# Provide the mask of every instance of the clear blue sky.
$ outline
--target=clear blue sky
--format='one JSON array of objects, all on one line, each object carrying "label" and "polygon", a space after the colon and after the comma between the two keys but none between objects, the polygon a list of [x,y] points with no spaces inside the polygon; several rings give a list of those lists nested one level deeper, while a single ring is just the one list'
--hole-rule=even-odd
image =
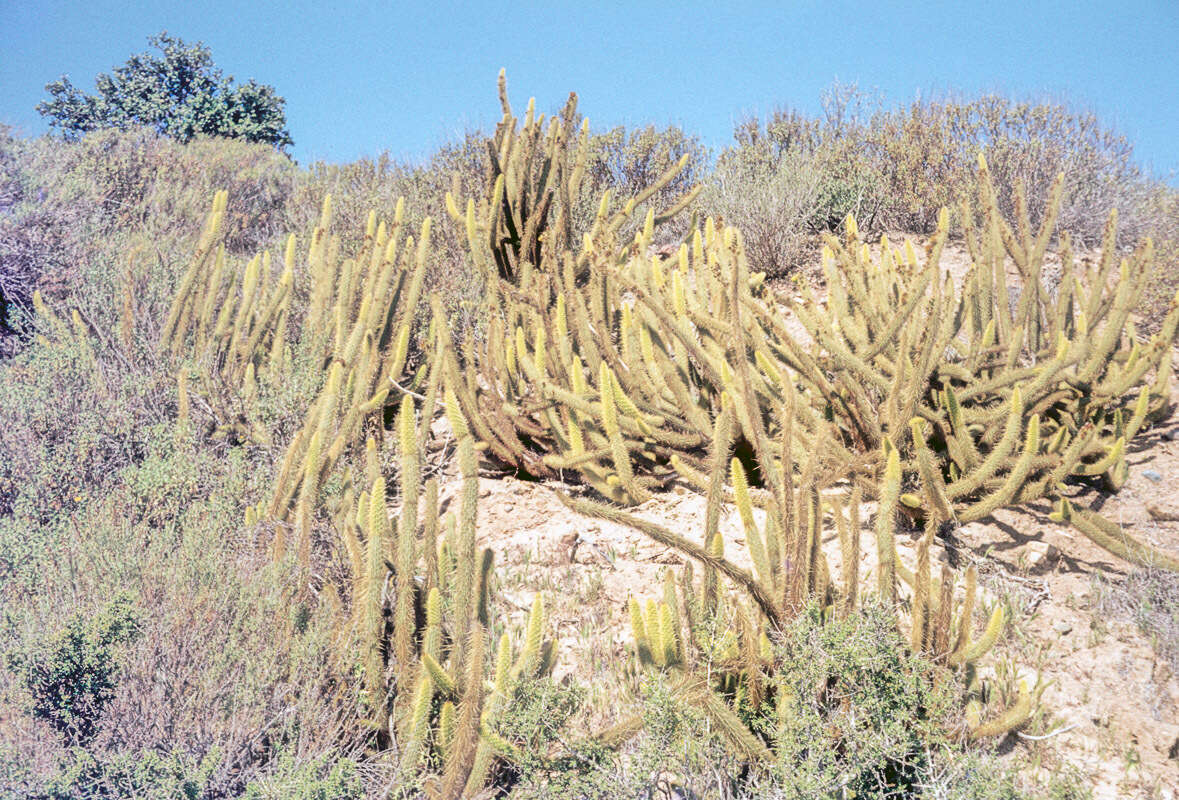
[{"label": "clear blue sky", "polygon": [[30,135],[46,130],[34,109],[48,82],[65,73],[83,89],[93,90],[93,77],[147,48],[147,37],[164,29],[181,38],[206,42],[226,74],[271,84],[285,97],[296,159],[343,161],[387,151],[397,157],[418,158],[471,127],[488,126],[498,118],[494,76],[506,67],[511,98],[520,107],[533,95],[543,111],[554,111],[572,89],[593,126],[677,123],[715,149],[729,142],[734,121],[784,105],[817,114],[821,91],[835,80],[879,91],[887,105],[903,104],[929,93],[996,91],[1018,98],[1060,97],[1095,112],[1133,140],[1140,162],[1174,182],[1179,171],[1179,2],[1077,2],[871,3],[867,2],[707,3],[482,2],[452,3],[306,2],[273,3],[215,0],[139,4],[94,0],[0,0],[0,120]]}]

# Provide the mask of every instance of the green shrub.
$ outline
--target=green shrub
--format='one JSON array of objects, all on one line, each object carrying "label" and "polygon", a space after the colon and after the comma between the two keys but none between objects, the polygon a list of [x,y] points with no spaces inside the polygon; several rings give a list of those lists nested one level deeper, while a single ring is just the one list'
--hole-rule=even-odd
[{"label": "green shrub", "polygon": [[75,615],[67,623],[65,629],[37,647],[33,652],[14,656],[12,667],[21,673],[32,700],[32,712],[35,717],[45,721],[71,745],[84,744],[95,734],[98,721],[114,694],[119,667],[119,647],[135,638],[139,630],[139,614],[130,595],[123,594],[115,598],[93,617]]},{"label": "green shrub", "polygon": [[42,786],[28,795],[29,800],[119,800],[124,797],[140,800],[200,800],[206,796],[205,789],[216,757],[197,760],[181,752],[159,753],[153,750],[114,754],[101,759],[83,748],[73,748],[60,766],[59,771]]},{"label": "green shrub", "polygon": [[309,760],[301,760],[285,753],[273,766],[271,774],[252,781],[246,787],[241,800],[358,800],[366,796],[358,764],[350,758],[340,758],[331,753]]},{"label": "green shrub", "polygon": [[728,746],[705,714],[675,689],[671,676],[646,672],[634,702],[641,706],[641,732],[615,753],[596,745],[592,738],[569,740],[558,732],[578,717],[579,691],[535,684],[516,691],[499,730],[507,738],[533,742],[511,785],[511,798],[611,798],[656,796],[773,798],[914,797],[1008,800],[1019,797],[1012,770],[988,754],[961,745],[952,684],[934,678],[939,670],[924,657],[910,654],[889,612],[879,605],[870,605],[842,620],[822,619],[814,606],[798,616],[773,647],[782,657],[776,686],[786,696],[782,727],[768,717],[745,716],[754,728],[772,726],[764,732],[778,743],[779,761],[768,771],[754,770]]},{"label": "green shrub", "polygon": [[935,667],[922,656],[911,653],[895,627],[893,613],[878,605],[868,604],[862,613],[824,621],[814,607],[798,617],[777,646],[782,656],[777,688],[788,698],[789,709],[776,717],[787,722],[772,734],[780,754],[779,779],[800,797],[821,796],[844,791],[860,797],[910,793],[930,770],[929,751],[950,745],[956,711],[952,684],[935,679]]},{"label": "green shrub", "polygon": [[586,694],[584,689],[575,685],[562,686],[550,680],[521,681],[515,688],[497,729],[497,733],[508,741],[526,743],[519,748],[523,757],[510,773],[499,775],[500,783],[509,787],[515,797],[549,796],[554,798],[595,797],[594,777],[613,756],[608,750],[589,739],[569,741],[570,724],[582,710]]}]

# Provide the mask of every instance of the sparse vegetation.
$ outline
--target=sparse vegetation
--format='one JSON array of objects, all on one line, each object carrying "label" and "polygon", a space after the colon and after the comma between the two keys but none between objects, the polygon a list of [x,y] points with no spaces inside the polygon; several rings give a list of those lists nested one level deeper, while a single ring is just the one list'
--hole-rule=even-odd
[{"label": "sparse vegetation", "polygon": [[1105,617],[1133,621],[1150,639],[1155,650],[1168,659],[1173,670],[1179,671],[1179,574],[1150,568],[1133,571],[1121,580],[1102,580],[1097,583],[1094,612]]},{"label": "sparse vegetation", "polygon": [[[1179,316],[1174,290],[1175,193],[1138,173],[1128,145],[1084,113],[987,97],[873,111],[853,86],[832,90],[820,121],[787,112],[745,123],[715,162],[693,136],[674,127],[592,132],[571,100],[554,119],[514,112],[501,82],[502,121],[490,138],[474,133],[419,165],[380,160],[302,169],[269,147],[209,137],[181,144],[144,129],[90,132],[67,144],[0,136],[0,335],[0,664],[0,797],[478,797],[1040,797],[991,746],[1027,729],[1045,684],[989,660],[1009,616],[946,545],[957,526],[1016,503],[1053,498],[1056,518],[1142,570],[1101,591],[1099,611],[1131,615],[1175,665],[1175,551],[1148,547],[1076,501],[1075,486],[1114,491],[1128,479],[1127,448],[1170,412],[1170,362]],[[593,544],[589,516],[626,527],[667,549],[666,581],[618,598],[591,581],[568,593],[630,623],[617,638],[552,616],[559,585],[533,596],[480,530],[480,468],[549,480],[576,517],[574,542],[612,571],[633,556]],[[671,487],[704,497],[694,526],[673,531],[643,515]],[[561,642],[572,630],[598,641],[592,673],[615,683],[593,688]],[[957,229],[976,266],[950,278],[938,259]],[[888,238],[884,231],[928,235],[926,252]],[[917,560],[906,564],[897,543],[912,532]],[[1081,785],[1058,781],[1048,795],[1081,796]]]}]

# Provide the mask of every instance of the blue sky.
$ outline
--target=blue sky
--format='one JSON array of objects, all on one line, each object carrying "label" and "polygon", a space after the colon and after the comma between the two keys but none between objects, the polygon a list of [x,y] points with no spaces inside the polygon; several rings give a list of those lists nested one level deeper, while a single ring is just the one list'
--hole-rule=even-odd
[{"label": "blue sky", "polygon": [[230,2],[214,0],[141,4],[91,0],[0,0],[0,120],[30,135],[46,130],[33,108],[45,95],[43,85],[63,74],[88,91],[95,76],[147,48],[147,37],[164,29],[184,39],[205,41],[226,73],[271,84],[287,99],[287,116],[299,161],[343,161],[387,151],[396,157],[417,158],[472,127],[489,126],[499,117],[494,78],[501,67],[507,68],[510,96],[520,108],[533,95],[542,111],[553,111],[573,89],[594,126],[676,123],[717,149],[730,141],[734,121],[784,105],[817,114],[822,90],[836,80],[877,91],[887,105],[905,104],[922,95],[995,91],[1024,100],[1055,96],[1095,112],[1134,141],[1140,162],[1174,182],[1179,174],[1179,1],[1126,4],[1107,2],[846,3],[837,1],[782,3],[527,3]]}]

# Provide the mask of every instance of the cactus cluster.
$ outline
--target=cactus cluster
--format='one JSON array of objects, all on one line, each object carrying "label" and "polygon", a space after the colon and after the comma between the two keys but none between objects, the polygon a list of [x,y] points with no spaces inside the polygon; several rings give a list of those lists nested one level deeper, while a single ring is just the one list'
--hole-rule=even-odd
[{"label": "cactus cluster", "polygon": [[[291,236],[279,273],[265,252],[237,272],[218,243],[226,206],[220,192],[161,333],[161,349],[178,364],[178,415],[188,419],[195,395],[219,435],[271,446],[275,437],[257,415],[258,385],[289,377],[295,352],[322,366],[323,383],[298,429],[291,431],[269,497],[247,510],[247,523],[267,521],[279,559],[293,538],[304,574],[311,575],[315,519],[331,520],[348,567],[337,607],[350,636],[342,655],[360,663],[372,726],[405,775],[431,775],[422,788],[433,797],[471,796],[485,787],[496,760],[520,755],[495,732],[513,683],[551,671],[554,644],[542,641],[545,611],[538,596],[516,651],[506,633],[492,650],[489,599],[492,553],[476,548],[477,453],[504,468],[543,478],[577,477],[592,493],[562,497],[573,510],[628,525],[690,557],[678,578],[669,575],[660,600],[629,601],[636,657],[642,667],[677,672],[676,693],[698,705],[751,761],[774,760],[775,736],[747,718],[785,714],[786,699],[775,687],[774,637],[805,607],[817,605],[824,615],[854,614],[861,606],[862,500],[874,500],[875,592],[917,653],[965,676],[967,730],[976,738],[1003,734],[1026,722],[1043,687],[1024,687],[1009,709],[983,721],[975,663],[993,646],[1006,621],[998,607],[976,638],[977,575],[933,564],[933,541],[941,527],[981,519],[1002,506],[1049,496],[1060,498],[1055,516],[1125,559],[1179,570],[1179,562],[1127,537],[1115,526],[1060,496],[1065,482],[1099,481],[1116,490],[1126,479],[1125,449],[1141,430],[1168,412],[1172,345],[1179,323],[1179,297],[1155,337],[1140,343],[1130,316],[1151,275],[1149,241],[1118,266],[1112,217],[1099,260],[1079,263],[1063,236],[1059,276],[1049,280],[1047,265],[1062,181],[1056,182],[1044,221],[1034,230],[1020,196],[1014,228],[1000,216],[985,162],[979,163],[980,204],[963,209],[972,267],[956,280],[939,262],[949,234],[946,213],[923,255],[883,239],[874,257],[849,216],[843,238],[828,236],[822,256],[828,297],[789,298],[749,271],[740,231],[711,219],[692,225],[670,259],[650,254],[656,228],[691,205],[698,187],[663,211],[645,207],[684,164],[621,204],[604,195],[587,233],[574,229],[587,159],[587,126],[576,124],[576,96],[550,121],[529,106],[522,121],[513,116],[501,74],[502,120],[488,146],[491,169],[484,198],[446,197],[447,214],[465,230],[471,260],[485,278],[486,327],[456,342],[436,296],[423,366],[405,381],[412,318],[419,308],[430,237],[429,219],[416,240],[404,231],[401,201],[389,226],[371,215],[360,251],[346,258],[331,231],[330,197],[300,261]],[[438,480],[423,481],[422,458],[438,406],[445,406],[463,480],[458,515],[440,513]],[[700,541],[625,512],[675,481],[707,495]],[[726,504],[736,507],[748,545],[752,571],[727,558],[719,521]],[[400,512],[391,519],[379,450],[391,419],[396,443]],[[912,568],[899,559],[895,542],[901,520],[925,525]],[[606,745],[622,741],[642,724],[629,719],[595,737]],[[822,546],[823,530],[837,530],[841,555],[835,571]],[[38,310],[61,336],[82,334],[53,316],[37,298]],[[292,310],[292,296],[306,292],[306,312]],[[718,640],[710,620],[734,623]],[[337,478],[340,491],[326,503],[324,486]],[[634,235],[623,233],[645,208]]]},{"label": "cactus cluster", "polygon": [[[647,191],[612,214],[609,195],[603,198],[594,225],[577,246],[502,250],[518,231],[545,227],[524,214],[529,163],[540,123],[529,116],[520,134],[504,100],[505,117],[492,148],[505,168],[480,206],[469,199],[465,216],[448,197],[452,216],[466,226],[472,256],[488,280],[486,336],[461,343],[465,374],[460,375],[458,352],[447,356],[447,375],[491,458],[504,467],[547,479],[575,474],[605,498],[621,505],[639,504],[674,480],[705,490],[712,467],[708,454],[726,394],[737,397],[734,438],[768,470],[754,482],[770,482],[783,459],[782,431],[790,430],[788,446],[813,451],[823,435],[821,472],[849,476],[872,491],[879,485],[886,439],[900,450],[903,490],[898,499],[911,518],[959,523],[977,520],[1006,505],[1058,494],[1064,482],[1099,479],[1116,490],[1126,479],[1125,451],[1132,437],[1168,411],[1172,345],[1179,322],[1179,300],[1149,343],[1138,342],[1130,316],[1151,275],[1152,247],[1149,240],[1117,268],[1112,217],[1099,261],[1079,264],[1062,236],[1060,278],[1048,282],[1045,265],[1061,197],[1058,179],[1039,228],[1033,228],[1021,200],[1014,228],[1001,217],[985,161],[979,161],[980,202],[963,210],[972,266],[958,283],[939,262],[949,233],[946,213],[922,258],[908,242],[898,250],[885,238],[874,258],[849,216],[843,240],[828,235],[822,256],[829,296],[822,302],[809,289],[801,300],[776,293],[748,271],[741,234],[711,220],[692,230],[669,261],[648,254],[656,225],[682,209],[684,202],[660,215],[650,209],[632,241],[621,238],[622,225],[650,195]],[[1135,542],[1117,551],[1139,562],[1166,563],[1166,558]],[[547,168],[540,172],[576,179],[578,172]],[[518,205],[503,200],[513,186]],[[1019,276],[1008,279],[1009,261]]]},{"label": "cactus cluster", "polygon": [[[278,436],[260,420],[257,403],[259,382],[289,380],[294,359],[322,364],[323,382],[297,430],[291,432],[268,499],[246,509],[246,524],[265,522],[274,533],[272,551],[277,561],[286,555],[293,530],[298,561],[306,572],[311,565],[314,522],[330,522],[347,563],[347,580],[322,587],[321,596],[334,599],[340,625],[338,656],[344,668],[357,663],[363,676],[364,703],[378,750],[392,755],[399,774],[432,796],[454,798],[476,795],[491,780],[497,761],[520,758],[515,745],[495,733],[515,683],[551,673],[556,643],[544,639],[544,604],[538,594],[517,647],[506,632],[494,643],[490,616],[491,550],[476,548],[477,447],[462,418],[453,388],[445,392],[463,480],[459,513],[441,515],[437,478],[423,482],[421,461],[441,395],[445,349],[437,347],[412,377],[405,379],[412,319],[419,309],[432,225],[427,218],[417,239],[403,231],[404,201],[398,201],[391,225],[369,216],[363,243],[354,255],[343,258],[339,238],[331,234],[331,197],[327,198],[301,261],[295,236],[288,238],[282,272],[276,275],[267,251],[235,271],[220,244],[227,196],[217,193],[192,263],[180,284],[161,335],[161,351],[177,363],[178,417],[188,421],[195,400],[214,421],[211,433],[271,447]],[[388,492],[379,451],[388,419],[393,419],[399,492]],[[446,327],[438,300],[428,340],[442,341]],[[48,325],[67,336],[75,333],[39,302]],[[306,292],[306,306],[292,315],[292,295]],[[391,519],[387,496],[399,497],[401,511]],[[341,489],[326,497],[323,488],[334,475]],[[305,599],[307,588],[301,579],[292,594]],[[510,202],[527,203],[514,188]]]},{"label": "cactus cluster", "polygon": [[[258,421],[255,404],[259,372],[282,373],[285,351],[284,336],[290,311],[294,276],[294,238],[289,241],[281,274],[275,276],[269,252],[254,257],[242,271],[227,263],[225,247],[220,242],[227,202],[227,192],[216,192],[192,262],[181,281],[160,334],[160,348],[166,356],[192,355],[192,363],[184,365],[177,376],[181,415],[187,418],[191,394],[195,390],[208,406],[215,423],[214,435],[252,441],[264,445],[271,444],[269,431]],[[194,375],[197,383],[189,386]]]},{"label": "cactus cluster", "polygon": [[[1169,412],[1172,348],[1179,320],[1178,296],[1157,335],[1140,342],[1131,317],[1152,272],[1152,245],[1149,239],[1119,265],[1115,246],[1116,214],[1109,219],[1100,256],[1093,264],[1076,259],[1066,235],[1062,237],[1059,272],[1047,280],[1048,254],[1063,179],[1055,183],[1040,227],[1031,225],[1022,193],[1017,194],[1017,217],[1014,229],[1000,216],[985,160],[979,156],[980,208],[963,208],[971,266],[957,281],[938,265],[949,231],[944,212],[923,263],[910,246],[895,250],[885,238],[875,259],[858,239],[852,218],[843,241],[829,235],[823,256],[828,292],[825,307],[810,293],[791,307],[815,343],[805,359],[800,353],[791,362],[801,383],[823,396],[846,441],[871,449],[890,437],[901,449],[906,483],[921,488],[899,496],[915,517],[962,523],[981,519],[1001,507],[1059,494],[1064,483],[1095,480],[1117,491],[1127,478],[1126,450],[1137,433]],[[1059,514],[1100,545],[1135,563],[1165,566],[1176,561],[1118,533],[1102,537],[1089,516]]]},{"label": "cactus cluster", "polygon": [[[572,96],[559,118],[548,122],[529,108],[521,124],[512,115],[500,77],[504,116],[489,147],[493,169],[486,197],[467,199],[464,213],[454,195],[447,195],[448,212],[465,230],[472,259],[485,276],[488,319],[486,335],[462,344],[464,370],[454,349],[445,357],[447,378],[477,435],[499,463],[541,477],[556,477],[564,470],[575,470],[604,487],[613,474],[614,496],[637,491],[626,465],[614,469],[611,458],[634,446],[636,408],[629,398],[648,376],[632,374],[616,353],[602,354],[597,347],[612,349],[613,317],[620,313],[623,287],[597,270],[589,253],[616,253],[621,229],[640,207],[675,176],[682,163],[614,212],[609,194],[603,197],[580,258],[572,252],[574,233],[570,210],[579,198],[586,159],[586,126],[578,134],[573,125],[576,97]],[[605,379],[615,404],[603,411],[591,396],[588,385]],[[612,436],[598,416],[618,407],[621,429]],[[672,217],[696,197],[698,186],[658,218]],[[641,250],[649,244],[655,217],[651,214],[645,231],[633,244]],[[689,446],[706,440],[688,434]],[[679,443],[669,421],[667,434]],[[571,403],[580,404],[579,411],[571,413]],[[676,403],[659,398],[663,407]]]},{"label": "cactus cluster", "polygon": [[[302,330],[326,365],[327,379],[284,455],[265,516],[276,523],[275,552],[282,553],[287,525],[293,523],[303,564],[307,563],[313,509],[323,484],[347,449],[360,441],[366,420],[383,415],[389,391],[400,386],[407,359],[412,320],[419,304],[429,245],[431,223],[428,217],[423,223],[416,245],[413,235],[403,234],[404,199],[398,201],[391,226],[369,214],[363,246],[354,258],[340,259],[338,238],[328,235],[331,217],[331,196],[325,200],[321,220],[311,239],[307,265],[312,278],[309,309]],[[420,370],[413,384],[423,378]]]},{"label": "cactus cluster", "polygon": [[519,759],[516,746],[495,733],[515,683],[550,674],[554,661],[555,641],[544,639],[545,615],[542,597],[536,594],[523,635],[514,649],[509,633],[501,634],[492,654],[490,595],[493,561],[491,550],[476,547],[476,511],[478,480],[474,438],[460,434],[457,447],[462,483],[458,513],[440,515],[438,480],[432,477],[421,487],[421,452],[425,442],[411,397],[403,398],[395,422],[400,472],[400,513],[390,518],[376,440],[367,439],[365,476],[359,496],[349,473],[335,522],[349,566],[351,606],[345,625],[357,634],[344,640],[359,642],[367,705],[379,744],[394,755],[398,771],[411,783],[422,781],[430,796],[452,798],[473,796],[488,784],[496,761]]},{"label": "cactus cluster", "polygon": [[[825,487],[818,468],[821,458],[813,450],[795,477],[788,432],[781,441],[784,464],[753,464],[762,474],[773,473],[776,481],[761,491],[750,488],[745,464],[731,455],[738,403],[725,394],[711,449],[705,529],[700,543],[611,506],[587,498],[566,500],[579,512],[631,525],[663,544],[678,549],[704,568],[697,582],[690,560],[676,582],[669,572],[661,600],[648,599],[645,609],[632,597],[630,611],[637,658],[643,666],[678,672],[684,677],[677,691],[687,692],[745,755],[754,760],[772,760],[773,736],[761,736],[739,724],[739,709],[773,716],[787,713],[774,700],[775,651],[770,642],[806,604],[816,604],[824,616],[854,614],[860,605],[861,519],[861,486]],[[911,648],[944,668],[964,671],[968,731],[973,738],[1003,734],[1027,721],[1042,687],[1024,688],[1015,704],[988,722],[980,719],[980,699],[986,692],[973,666],[995,643],[1006,621],[1003,607],[995,607],[981,636],[973,637],[977,574],[970,567],[958,591],[958,575],[945,563],[935,576],[930,557],[936,527],[930,524],[918,544],[915,570],[903,566],[895,546],[901,479],[899,451],[886,440],[885,467],[875,528],[877,597],[896,613],[897,625],[908,631]],[[741,521],[754,571],[748,572],[727,558],[718,524],[728,484]],[[830,517],[840,537],[841,569],[835,574],[822,547],[823,526]],[[707,622],[720,618],[733,621],[719,638]],[[739,591],[736,600],[724,588],[725,581]],[[900,583],[908,588],[902,605]]]},{"label": "cactus cluster", "polygon": [[[295,346],[302,357],[323,364],[326,377],[299,430],[287,444],[270,501],[249,510],[250,522],[263,517],[276,523],[275,552],[281,558],[292,525],[304,565],[309,563],[311,518],[320,489],[347,447],[360,440],[365,421],[383,412],[390,390],[399,384],[406,366],[413,314],[419,307],[432,223],[425,219],[417,241],[404,230],[404,200],[399,200],[390,224],[370,214],[360,249],[351,257],[342,257],[339,237],[331,234],[332,205],[330,195],[324,200],[320,219],[307,244],[305,259],[298,259],[296,236],[287,239],[281,273],[276,274],[269,251],[254,257],[241,271],[227,264],[224,246],[218,244],[225,214],[226,194],[220,191],[215,197],[193,261],[178,288],[160,338],[163,352],[184,360],[178,379],[181,416],[187,416],[194,388],[217,424],[212,432],[271,446],[273,435],[259,420],[257,401],[260,381],[275,384],[290,377]],[[305,312],[292,320],[292,295],[301,286],[309,293]]]},{"label": "cactus cluster", "polygon": [[[496,463],[544,478],[575,473],[609,504],[584,498],[567,501],[577,511],[628,523],[705,566],[698,600],[687,577],[679,604],[669,589],[664,604],[632,609],[639,658],[650,666],[683,668],[689,659],[693,613],[714,614],[721,574],[745,592],[758,614],[741,611],[732,655],[742,668],[711,687],[723,697],[759,693],[761,634],[778,627],[808,601],[849,612],[857,606],[861,494],[877,499],[877,593],[888,606],[897,605],[899,583],[908,584],[908,625],[912,647],[951,668],[967,668],[991,646],[1004,623],[997,609],[979,641],[970,639],[976,580],[969,572],[960,598],[948,565],[935,578],[929,551],[939,526],[981,519],[1000,507],[1059,493],[1066,482],[1099,478],[1115,490],[1125,481],[1127,441],[1168,411],[1171,347],[1179,321],[1179,300],[1154,338],[1140,344],[1129,316],[1150,277],[1152,248],[1148,241],[1116,270],[1120,280],[1113,289],[1115,219],[1111,219],[1099,261],[1079,264],[1062,236],[1061,273],[1054,286],[1044,270],[1063,184],[1058,179],[1038,229],[1019,200],[1014,228],[1001,217],[984,159],[979,159],[979,208],[967,206],[965,238],[974,263],[957,284],[939,263],[949,232],[945,213],[922,259],[909,243],[897,250],[885,238],[875,259],[849,216],[844,240],[829,237],[822,257],[829,295],[822,303],[809,291],[801,302],[779,295],[748,271],[740,233],[711,221],[692,229],[669,262],[648,255],[656,224],[668,217],[649,210],[632,243],[619,233],[645,194],[611,215],[609,197],[603,198],[595,224],[579,244],[502,250],[531,221],[518,215],[503,229],[505,178],[498,176],[481,208],[469,200],[465,217],[448,197],[452,217],[466,225],[472,256],[489,279],[487,335],[462,343],[463,371],[454,344],[442,341],[444,370],[466,417]],[[617,509],[642,502],[674,480],[709,494],[704,540],[699,544]],[[1057,517],[1072,522],[1094,541],[1133,561],[1171,567],[1171,560],[1061,499]],[[752,575],[725,559],[716,521],[723,501],[737,504],[755,566]],[[1026,721],[1038,690],[1025,689],[1013,707],[992,722],[969,721],[974,736],[1000,734]],[[505,117],[493,146],[509,174],[530,174],[527,147],[513,163],[515,122],[504,99]],[[896,558],[895,529],[899,513],[926,525],[913,570]],[[818,542],[827,513],[841,533],[843,575],[834,579]],[[811,453],[800,471],[791,456],[795,451]],[[764,528],[754,522],[754,505],[765,511]]]}]

